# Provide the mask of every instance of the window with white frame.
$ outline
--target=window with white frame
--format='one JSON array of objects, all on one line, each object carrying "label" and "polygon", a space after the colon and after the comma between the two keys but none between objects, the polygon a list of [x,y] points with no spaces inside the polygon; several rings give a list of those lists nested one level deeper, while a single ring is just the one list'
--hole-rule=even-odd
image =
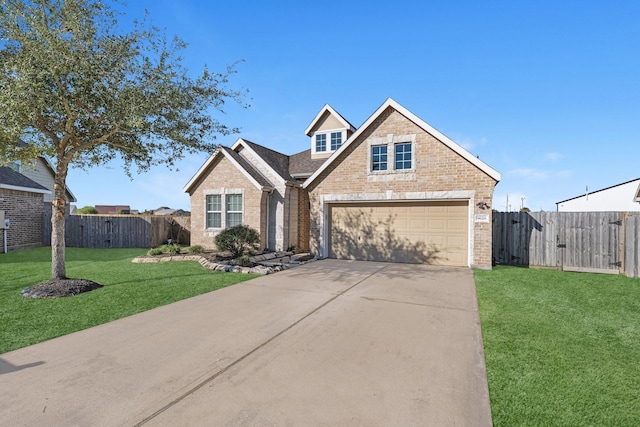
[{"label": "window with white frame", "polygon": [[332,151],[334,151],[338,149],[342,144],[342,133],[340,132],[333,132],[330,134],[330,138],[331,146],[330,144],[331,150]]},{"label": "window with white frame", "polygon": [[371,153],[372,157],[371,162],[371,171],[383,171],[387,170],[387,156],[388,158],[387,149],[387,145],[376,145],[372,147]]},{"label": "window with white frame", "polygon": [[206,214],[206,228],[229,228],[243,223],[243,194],[211,194],[206,196],[205,206]]},{"label": "window with white frame", "polygon": [[222,228],[222,195],[206,195],[206,228]]},{"label": "window with white frame", "polygon": [[394,144],[395,156],[395,161],[394,170],[404,170],[412,168],[412,143],[408,142]]},{"label": "window with white frame", "polygon": [[242,194],[230,194],[226,196],[226,228],[230,228],[237,225],[241,225],[243,219],[242,198]]},{"label": "window with white frame", "polygon": [[315,144],[316,152],[325,152],[327,149],[326,139],[327,135],[325,134],[316,134],[315,137]]}]

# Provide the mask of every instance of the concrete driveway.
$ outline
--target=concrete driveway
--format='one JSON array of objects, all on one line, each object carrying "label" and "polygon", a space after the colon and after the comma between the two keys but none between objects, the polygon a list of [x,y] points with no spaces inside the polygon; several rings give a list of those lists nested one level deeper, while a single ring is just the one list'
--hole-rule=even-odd
[{"label": "concrete driveway", "polygon": [[0,425],[51,426],[199,426],[316,426],[320,425],[383,426],[491,426],[491,419],[480,327],[472,271],[460,268],[350,261],[324,260],[213,292],[23,349],[0,355]]}]

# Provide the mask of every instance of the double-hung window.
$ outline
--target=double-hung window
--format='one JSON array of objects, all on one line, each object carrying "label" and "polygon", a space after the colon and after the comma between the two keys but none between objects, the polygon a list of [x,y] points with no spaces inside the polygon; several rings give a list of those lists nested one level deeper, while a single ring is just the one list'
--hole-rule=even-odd
[{"label": "double-hung window", "polygon": [[412,144],[409,142],[405,143],[399,143],[395,144],[395,170],[402,170],[411,169],[412,165]]},{"label": "double-hung window", "polygon": [[219,195],[206,195],[206,228],[222,228],[222,204],[221,197],[223,196]]},{"label": "double-hung window", "polygon": [[234,226],[242,224],[243,215],[242,206],[242,194],[230,194],[226,196],[226,228],[230,228]]},{"label": "double-hung window", "polygon": [[325,134],[317,134],[315,137],[315,142],[316,152],[326,152],[327,148],[327,141],[326,143],[327,135]]},{"label": "double-hung window", "polygon": [[342,141],[342,133],[340,132],[332,132],[330,136],[331,142],[331,146],[330,144],[331,151],[334,151],[341,147]]},{"label": "double-hung window", "polygon": [[206,196],[206,228],[229,228],[243,223],[243,194],[214,194]]},{"label": "double-hung window", "polygon": [[376,145],[372,147],[372,160],[371,171],[383,171],[387,170],[387,145]]}]

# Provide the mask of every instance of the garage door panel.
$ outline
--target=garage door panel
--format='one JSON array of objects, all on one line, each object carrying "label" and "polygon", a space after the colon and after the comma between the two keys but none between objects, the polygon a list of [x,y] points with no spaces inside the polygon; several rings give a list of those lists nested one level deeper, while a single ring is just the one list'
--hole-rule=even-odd
[{"label": "garage door panel", "polygon": [[468,202],[392,202],[372,204],[338,204],[330,206],[330,256],[335,258],[440,264],[468,266]]}]

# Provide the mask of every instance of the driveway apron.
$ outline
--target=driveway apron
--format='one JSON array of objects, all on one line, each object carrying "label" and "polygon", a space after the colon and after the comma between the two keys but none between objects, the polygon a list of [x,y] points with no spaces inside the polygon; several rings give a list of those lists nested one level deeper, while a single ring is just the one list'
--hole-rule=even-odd
[{"label": "driveway apron", "polygon": [[134,426],[216,425],[226,426],[303,425],[405,426],[409,425],[466,426],[491,426],[491,418],[478,311],[472,272],[465,268],[333,260],[323,260],[243,283],[29,347],[0,355],[0,425],[51,426]]}]

